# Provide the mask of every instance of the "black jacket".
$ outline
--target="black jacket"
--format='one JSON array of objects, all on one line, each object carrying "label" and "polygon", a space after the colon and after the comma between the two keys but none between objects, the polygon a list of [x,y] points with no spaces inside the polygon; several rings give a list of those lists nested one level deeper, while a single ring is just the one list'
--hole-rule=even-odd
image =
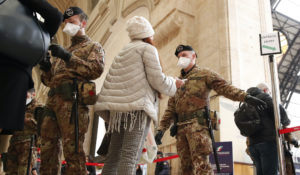
[{"label": "black jacket", "polygon": [[155,171],[155,175],[170,175],[170,170],[169,163],[167,161],[163,161],[161,162],[157,162],[156,165]]},{"label": "black jacket", "polygon": [[142,175],[143,174],[143,170],[142,172],[141,168],[140,168],[136,170],[136,175]]},{"label": "black jacket", "polygon": [[[254,135],[250,137],[249,136],[250,144],[251,145],[252,145],[264,142],[275,141],[276,139],[275,127],[274,116],[274,110],[272,98],[269,94],[265,93],[258,88],[254,87],[253,88],[249,88],[247,91],[249,94],[258,98],[265,102],[267,104],[267,108],[261,111],[259,111],[259,115],[260,115],[263,127],[261,131]],[[288,119],[287,114],[284,108],[280,105],[281,125],[286,126],[290,124],[290,120]]]},{"label": "black jacket", "polygon": [[[39,13],[44,19],[44,23],[41,23],[41,25],[44,29],[46,31],[49,33],[51,38],[55,35],[62,21],[62,15],[58,10],[58,9],[49,4],[46,0],[19,0],[19,1],[32,11],[35,12]],[[0,64],[4,64],[8,66],[12,66],[17,68],[24,72],[25,73],[30,77],[30,87],[28,88],[33,88],[33,83],[31,78],[32,72],[32,67],[23,65],[0,53]],[[17,52],[18,48],[16,48]]]},{"label": "black jacket", "polygon": [[45,20],[45,21],[42,25],[45,30],[49,32],[51,38],[52,37],[53,37],[57,31],[62,21],[63,16],[62,15],[58,10],[58,9],[49,4],[46,0],[19,0],[19,1],[31,10],[40,14]]},{"label": "black jacket", "polygon": [[[0,112],[1,113],[0,120],[0,128],[7,130],[22,130],[24,125],[24,119],[26,96],[26,91],[33,87],[33,83],[32,79],[31,74],[32,67],[23,65],[12,59],[4,54],[0,53],[0,80],[1,84],[0,89],[0,105],[1,103]],[[62,21],[62,14],[58,10],[50,5],[46,0],[18,0],[31,10],[38,13],[43,17],[45,21],[41,26],[47,31],[48,31],[51,37],[56,33]],[[15,48],[17,52],[19,48]]]},{"label": "black jacket", "polygon": [[88,175],[96,175],[96,171],[95,166],[87,166],[87,169],[89,173]]}]

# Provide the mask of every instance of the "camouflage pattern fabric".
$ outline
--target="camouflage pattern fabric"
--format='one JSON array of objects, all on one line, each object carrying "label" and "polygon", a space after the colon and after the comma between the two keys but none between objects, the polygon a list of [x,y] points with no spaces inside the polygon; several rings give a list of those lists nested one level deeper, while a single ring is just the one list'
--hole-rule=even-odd
[{"label": "camouflage pattern fabric", "polygon": [[42,82],[47,86],[51,88],[55,88],[65,81],[69,81],[76,78],[80,81],[91,80],[97,79],[102,74],[104,67],[104,51],[101,45],[97,42],[92,42],[88,36],[76,36],[72,38],[72,45],[66,50],[73,54],[70,59],[67,63],[61,59],[55,58],[52,64],[51,70],[48,72],[42,72]]},{"label": "camouflage pattern fabric", "polygon": [[41,151],[41,171],[40,171],[42,175],[55,175],[60,171],[61,153],[63,147],[64,156],[67,163],[66,170],[66,174],[74,174],[74,172],[78,172],[78,174],[83,174],[86,172],[85,165],[85,154],[83,148],[83,144],[88,127],[89,119],[88,112],[88,108],[85,106],[79,105],[79,148],[79,152],[77,155],[75,152],[75,143],[74,122],[70,123],[71,114],[73,102],[63,100],[60,96],[56,95],[49,98],[47,102],[47,108],[51,109],[55,112],[56,116],[45,116],[41,128],[41,136],[42,140]]},{"label": "camouflage pattern fabric", "polygon": [[[196,111],[203,110],[205,106],[209,106],[209,94],[212,90],[216,91],[218,95],[222,95],[234,101],[243,101],[247,93],[233,86],[228,83],[216,73],[209,70],[200,68],[196,65],[188,72],[183,74],[178,78],[187,80],[183,86],[177,90],[175,96],[170,98],[168,102],[168,106],[160,122],[160,125],[158,129],[163,131],[167,130],[174,121],[175,116],[184,116],[192,113]],[[199,124],[196,118],[176,123],[178,124],[177,142],[177,151],[180,157],[184,175],[198,175],[213,174],[211,167],[208,161],[208,154],[212,151],[211,144],[211,139],[207,127]]]},{"label": "camouflage pattern fabric", "polygon": [[293,162],[292,155],[287,149],[285,152],[285,156],[286,170],[286,174],[289,175],[295,175],[295,172]]},{"label": "camouflage pattern fabric", "polygon": [[[75,153],[75,143],[74,122],[70,122],[72,107],[73,103],[72,100],[64,100],[61,95],[55,94],[48,98],[46,105],[47,109],[54,111],[55,116],[45,116],[44,120],[41,127],[41,171],[40,169],[41,175],[53,175],[60,174],[60,169],[62,146],[65,159],[67,163],[65,174],[69,175],[78,174],[86,174],[85,159],[85,154],[83,148],[83,144],[89,123],[88,110],[87,106],[79,104],[78,110],[79,118],[79,137],[78,154]],[[47,86],[51,88],[55,88],[66,82],[72,82],[72,79],[76,78],[79,82],[91,80],[98,78],[102,74],[104,66],[104,51],[99,43],[93,42],[86,36],[77,36],[72,38],[72,45],[67,50],[72,53],[71,59],[67,62],[57,58],[52,64],[51,71],[42,73],[42,82]]]},{"label": "camouflage pattern fabric", "polygon": [[[284,134],[284,138],[287,142],[288,141],[288,143],[286,143],[285,148],[284,146],[285,151],[284,149],[286,168],[286,174],[289,175],[295,175],[295,172],[293,162],[292,154],[287,148],[287,144],[289,144],[292,141],[296,139],[293,133],[286,133]],[[287,128],[285,125],[283,128]]]},{"label": "camouflage pattern fabric", "polygon": [[[7,175],[25,175],[27,171],[27,166],[30,147],[31,137],[33,135],[37,135],[37,123],[35,119],[34,118],[34,110],[36,106],[36,101],[33,99],[26,107],[25,115],[24,130],[22,131],[16,131],[12,137],[10,141],[10,144],[8,150],[8,158],[6,164],[7,169],[6,172]],[[31,166],[33,166],[36,159],[36,151],[33,150],[32,157]]]},{"label": "camouflage pattern fabric", "polygon": [[177,90],[175,96],[170,98],[168,102],[168,107],[164,114],[163,118],[160,122],[159,130],[167,130],[173,121],[176,114],[180,116],[181,115],[191,113],[204,108],[205,106],[209,106],[209,94],[211,90],[215,90],[218,95],[222,95],[234,101],[243,101],[247,93],[229,84],[222,78],[218,74],[207,69],[202,69],[196,66],[193,69],[185,75],[178,78],[183,79],[188,79],[183,86]]},{"label": "camouflage pattern fabric", "polygon": [[[29,154],[30,146],[30,141],[25,141],[27,142],[21,142],[14,144],[8,148],[8,155],[6,165],[7,169],[6,171],[6,175],[26,175],[27,169],[28,158]],[[36,161],[36,152],[34,151],[33,150],[31,162],[31,167],[33,167]]]},{"label": "camouflage pattern fabric", "polygon": [[193,122],[188,124],[179,126],[178,128],[178,132],[176,137],[177,141],[177,151],[181,161],[181,167],[183,175],[208,175],[213,174],[211,166],[209,162],[209,155],[212,151],[211,139],[207,127],[199,125],[197,120],[193,120]]}]

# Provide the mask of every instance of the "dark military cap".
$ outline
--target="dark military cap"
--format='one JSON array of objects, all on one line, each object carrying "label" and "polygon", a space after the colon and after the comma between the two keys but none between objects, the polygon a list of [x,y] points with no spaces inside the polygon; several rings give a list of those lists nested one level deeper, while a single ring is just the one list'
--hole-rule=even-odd
[{"label": "dark military cap", "polygon": [[187,45],[180,45],[178,46],[177,47],[175,53],[175,54],[178,58],[178,54],[183,51],[194,51],[194,50],[191,46]]},{"label": "dark military cap", "polygon": [[163,153],[161,151],[157,151],[157,155],[159,155],[163,156]]},{"label": "dark military cap", "polygon": [[84,13],[83,10],[78,7],[71,7],[67,9],[64,13],[63,18],[63,22],[66,18],[67,19],[75,15],[81,14]]}]

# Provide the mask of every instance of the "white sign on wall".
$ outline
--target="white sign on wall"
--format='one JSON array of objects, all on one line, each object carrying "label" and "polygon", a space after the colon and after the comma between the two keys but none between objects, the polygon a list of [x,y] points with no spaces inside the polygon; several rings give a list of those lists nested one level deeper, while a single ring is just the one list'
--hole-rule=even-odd
[{"label": "white sign on wall", "polygon": [[281,52],[281,48],[279,32],[273,32],[271,33],[267,33],[261,34],[259,35],[260,39],[260,45],[261,55],[267,55],[276,54],[280,54]]}]

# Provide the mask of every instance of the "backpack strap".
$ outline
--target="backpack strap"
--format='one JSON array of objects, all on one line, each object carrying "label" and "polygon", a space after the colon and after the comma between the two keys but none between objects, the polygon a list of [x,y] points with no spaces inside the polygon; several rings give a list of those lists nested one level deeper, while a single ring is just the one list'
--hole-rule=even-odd
[{"label": "backpack strap", "polygon": [[239,107],[240,109],[243,102],[240,102],[239,105]]}]

